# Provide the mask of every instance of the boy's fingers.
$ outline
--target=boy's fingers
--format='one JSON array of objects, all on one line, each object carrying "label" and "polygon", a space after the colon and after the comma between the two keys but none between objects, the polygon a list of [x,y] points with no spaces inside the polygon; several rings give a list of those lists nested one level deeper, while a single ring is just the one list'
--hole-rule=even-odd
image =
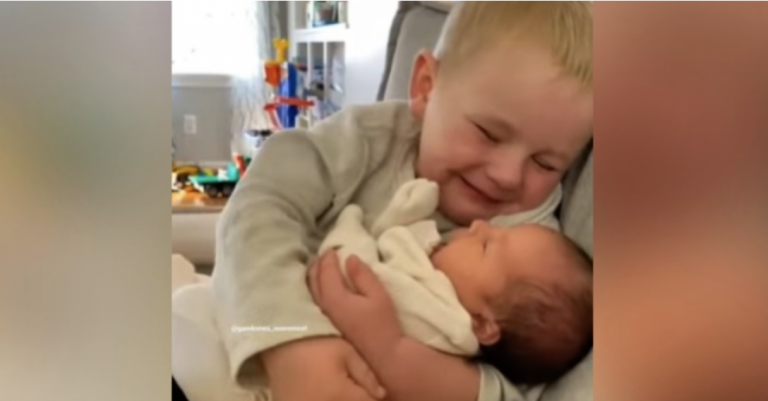
[{"label": "boy's fingers", "polygon": [[342,399],[350,401],[376,401],[377,398],[369,394],[367,390],[353,382],[352,379],[348,379],[352,382],[350,386],[341,394],[339,399]]},{"label": "boy's fingers", "polygon": [[353,352],[347,359],[347,366],[348,372],[353,381],[368,392],[369,395],[377,399],[382,399],[386,396],[386,392],[379,382],[375,375],[368,365],[360,356]]},{"label": "boy's fingers", "polygon": [[344,298],[349,292],[344,282],[344,279],[340,271],[338,258],[335,251],[328,251],[322,258],[318,267],[317,278],[318,285],[323,295],[324,300]]},{"label": "boy's fingers", "polygon": [[381,283],[369,266],[368,266],[356,257],[352,255],[347,262],[347,272],[358,293],[368,297],[376,297],[386,293],[386,291]]},{"label": "boy's fingers", "polygon": [[322,294],[319,281],[318,282],[319,261],[316,260],[310,267],[308,273],[308,285],[313,298],[316,304],[320,305],[321,303]]}]

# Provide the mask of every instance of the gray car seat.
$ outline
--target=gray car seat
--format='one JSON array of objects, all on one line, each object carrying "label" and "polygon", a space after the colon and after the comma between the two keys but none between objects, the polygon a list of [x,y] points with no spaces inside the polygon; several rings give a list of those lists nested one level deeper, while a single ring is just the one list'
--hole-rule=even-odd
[{"label": "gray car seat", "polygon": [[[448,7],[435,2],[402,1],[392,23],[387,53],[387,63],[378,96],[379,100],[390,99],[407,99],[412,62],[420,49],[432,47],[437,41],[442,26],[447,16]],[[564,233],[574,240],[591,256],[593,251],[593,167],[592,148],[591,143],[563,180],[564,198],[559,214]],[[589,401],[593,400],[592,367],[592,352],[576,368],[555,383],[547,387],[539,400],[543,401]]]}]

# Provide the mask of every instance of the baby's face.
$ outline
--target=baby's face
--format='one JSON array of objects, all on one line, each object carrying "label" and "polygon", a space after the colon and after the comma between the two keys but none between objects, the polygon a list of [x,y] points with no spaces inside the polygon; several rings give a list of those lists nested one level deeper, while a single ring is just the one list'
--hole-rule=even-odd
[{"label": "baby's face", "polygon": [[447,244],[436,250],[431,259],[436,269],[441,270],[451,281],[463,306],[472,314],[478,314],[490,308],[489,303],[500,296],[506,290],[508,279],[534,279],[540,282],[550,282],[570,279],[572,276],[563,270],[556,260],[560,252],[556,252],[560,234],[550,229],[537,225],[527,225],[514,228],[496,228],[482,221],[475,221],[469,229],[456,232]]}]

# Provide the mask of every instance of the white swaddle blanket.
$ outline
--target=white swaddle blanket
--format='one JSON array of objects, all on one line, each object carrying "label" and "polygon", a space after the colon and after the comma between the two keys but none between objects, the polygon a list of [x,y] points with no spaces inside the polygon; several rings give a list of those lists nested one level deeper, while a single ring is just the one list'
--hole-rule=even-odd
[{"label": "white swaddle blanket", "polygon": [[423,179],[411,180],[399,188],[389,205],[369,231],[363,224],[363,211],[356,205],[349,205],[344,209],[333,228],[320,247],[319,254],[336,247],[342,264],[351,255],[355,255],[372,268],[391,296],[405,334],[427,345],[448,353],[459,355],[474,355],[478,350],[479,345],[472,330],[471,317],[460,303],[452,284],[442,272],[435,269],[428,256],[441,240],[435,221],[429,219],[435,212],[438,201],[438,188],[436,184]]}]

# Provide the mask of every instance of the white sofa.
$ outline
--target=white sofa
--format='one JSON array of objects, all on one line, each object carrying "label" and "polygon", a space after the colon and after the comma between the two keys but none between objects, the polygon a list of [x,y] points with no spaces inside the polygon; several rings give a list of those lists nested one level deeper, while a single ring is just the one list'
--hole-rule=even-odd
[{"label": "white sofa", "polygon": [[214,314],[212,306],[211,293],[206,287],[210,280],[209,276],[196,273],[193,264],[181,255],[175,254],[171,257],[172,265],[172,286],[171,290],[172,310],[172,336],[171,340],[172,352],[171,372],[188,401],[259,401],[263,399],[239,389],[229,378],[229,365],[218,334],[215,330]]},{"label": "white sofa", "polygon": [[212,266],[214,262],[215,238],[215,232],[216,226],[220,213],[215,211],[206,211],[202,212],[176,212],[172,213],[172,254],[183,255],[185,259],[198,266]]}]

